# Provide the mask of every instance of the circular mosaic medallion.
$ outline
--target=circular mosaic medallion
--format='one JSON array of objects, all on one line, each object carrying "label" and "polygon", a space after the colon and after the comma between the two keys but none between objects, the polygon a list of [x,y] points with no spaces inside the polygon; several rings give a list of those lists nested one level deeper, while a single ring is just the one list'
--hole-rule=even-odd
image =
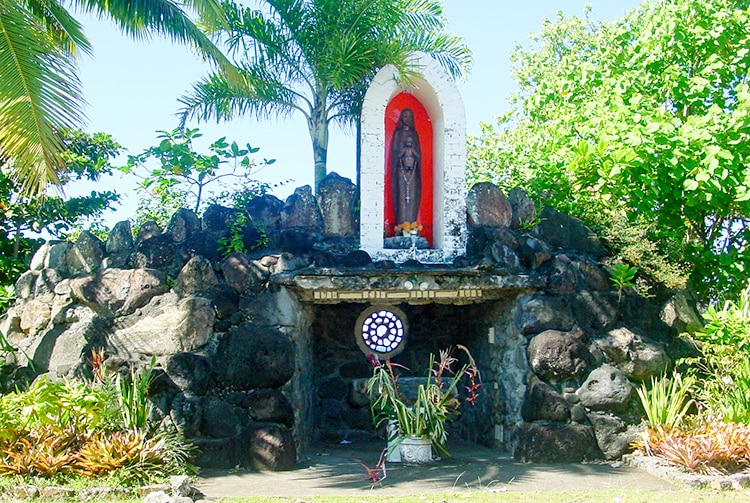
[{"label": "circular mosaic medallion", "polygon": [[404,349],[408,330],[407,316],[399,309],[393,306],[371,306],[362,312],[357,321],[356,328],[357,344],[365,354],[374,354],[380,358],[393,357]]}]

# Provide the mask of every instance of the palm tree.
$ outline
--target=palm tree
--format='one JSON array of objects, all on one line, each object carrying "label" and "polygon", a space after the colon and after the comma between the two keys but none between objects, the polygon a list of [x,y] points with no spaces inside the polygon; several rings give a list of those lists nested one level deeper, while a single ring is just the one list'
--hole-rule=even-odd
[{"label": "palm tree", "polygon": [[[1,0],[0,5],[0,160],[0,168],[6,170],[30,192],[42,192],[48,183],[57,183],[57,174],[64,166],[59,154],[62,148],[61,131],[79,127],[84,117],[81,87],[76,73],[78,59],[82,54],[91,54],[91,48],[80,24],[62,5],[62,0]],[[189,44],[206,58],[216,62],[233,78],[237,78],[225,56],[191,20],[183,8],[189,8],[197,12],[208,26],[225,23],[219,0],[83,0],[71,0],[71,4],[83,11],[113,20],[128,35],[137,39],[145,39],[155,34],[169,37],[174,41]]]},{"label": "palm tree", "polygon": [[316,188],[326,174],[326,164],[329,124],[356,125],[367,85],[376,72],[386,64],[394,64],[406,80],[416,73],[409,60],[417,50],[431,55],[454,77],[463,77],[471,63],[470,52],[458,37],[448,34],[440,0],[259,0],[262,10],[241,7],[230,1],[223,3],[229,23],[229,28],[218,27],[211,33],[226,45],[244,77],[242,86],[232,85],[221,72],[213,72],[194,86],[191,93],[181,98],[183,125],[189,118],[225,120],[250,113],[260,119],[272,116],[287,116],[299,111],[307,121],[313,151]]}]

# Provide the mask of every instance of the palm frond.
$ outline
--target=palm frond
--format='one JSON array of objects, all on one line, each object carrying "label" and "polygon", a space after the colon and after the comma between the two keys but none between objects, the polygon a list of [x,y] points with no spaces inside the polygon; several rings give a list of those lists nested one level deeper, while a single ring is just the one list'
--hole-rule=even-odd
[{"label": "palm frond", "polygon": [[214,73],[194,84],[192,92],[179,98],[182,107],[178,113],[182,125],[192,118],[201,121],[217,120],[216,121],[228,120],[248,114],[264,119],[274,115],[281,116],[288,116],[296,110],[308,115],[307,111],[300,107],[296,102],[300,97],[280,83],[264,79],[262,75],[245,71],[242,75],[249,86],[239,87],[231,85],[222,74]]},{"label": "palm frond", "polygon": [[[76,0],[83,10],[94,13],[100,17],[106,17],[115,22],[124,33],[136,40],[148,40],[153,35],[165,36],[175,42],[182,43],[192,47],[203,57],[214,62],[235,81],[239,79],[236,69],[222,52],[211,40],[191,19],[178,3],[171,0]],[[220,4],[217,0],[186,0],[184,3],[193,8],[200,14],[206,17],[206,23],[215,26],[226,25],[227,21]]]},{"label": "palm frond", "polygon": [[26,6],[31,13],[42,25],[47,34],[51,36],[58,46],[63,50],[74,56],[80,51],[90,55],[92,51],[91,46],[83,32],[82,25],[62,6],[58,0],[26,0]]},{"label": "palm frond", "polygon": [[18,0],[6,0],[0,10],[0,149],[2,156],[8,158],[13,172],[13,178],[20,182],[27,191],[42,192],[48,183],[58,183],[56,172],[64,168],[64,164],[59,154],[62,147],[58,133],[61,129],[78,127],[84,116],[82,109],[83,101],[78,80],[75,73],[75,62],[71,55],[58,47],[40,30],[37,18]]}]

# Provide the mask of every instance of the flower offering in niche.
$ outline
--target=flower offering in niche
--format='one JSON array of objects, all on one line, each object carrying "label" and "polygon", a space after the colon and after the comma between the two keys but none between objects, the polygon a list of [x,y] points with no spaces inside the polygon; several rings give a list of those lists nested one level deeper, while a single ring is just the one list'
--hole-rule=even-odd
[{"label": "flower offering in niche", "polygon": [[404,222],[400,224],[395,226],[394,231],[397,233],[402,233],[402,235],[407,236],[413,233],[417,235],[423,230],[423,226],[416,221],[414,222]]}]

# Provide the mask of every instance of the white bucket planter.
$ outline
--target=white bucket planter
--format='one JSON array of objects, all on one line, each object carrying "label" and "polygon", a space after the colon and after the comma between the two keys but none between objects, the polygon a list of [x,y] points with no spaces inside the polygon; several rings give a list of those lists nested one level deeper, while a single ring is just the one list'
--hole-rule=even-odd
[{"label": "white bucket planter", "polygon": [[432,443],[430,439],[411,436],[403,438],[399,446],[401,461],[405,463],[414,464],[426,464],[431,463],[434,461],[432,453]]}]

